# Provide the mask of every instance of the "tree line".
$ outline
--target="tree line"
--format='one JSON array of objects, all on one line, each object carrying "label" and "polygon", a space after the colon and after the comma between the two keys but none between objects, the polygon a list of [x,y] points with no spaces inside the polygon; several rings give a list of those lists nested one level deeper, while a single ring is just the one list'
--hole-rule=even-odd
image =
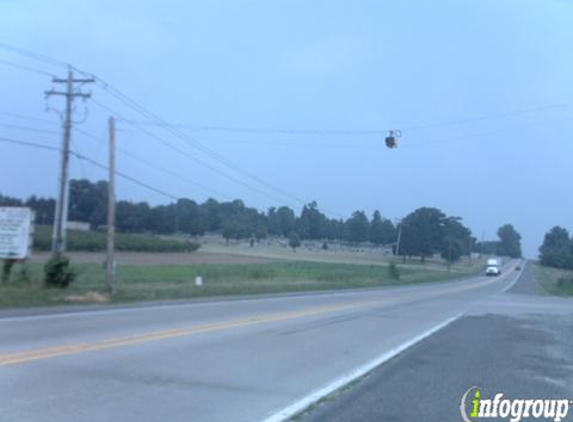
[{"label": "tree line", "polygon": [[[343,240],[351,242],[371,242],[378,245],[391,244],[396,239],[396,229],[391,221],[383,217],[379,211],[375,211],[371,219],[362,211],[356,211],[347,220],[330,218],[319,210],[317,202],[312,202],[302,207],[299,216],[288,206],[272,207],[265,212],[247,206],[239,199],[227,202],[220,202],[211,198],[200,204],[191,199],[181,198],[175,202],[165,205],[152,206],[146,202],[133,202],[120,199],[116,205],[116,226],[118,231],[129,233],[150,232],[160,234],[186,234],[192,236],[200,236],[208,232],[219,232],[227,239],[262,238],[272,235],[289,237],[294,232],[303,240]],[[108,187],[106,181],[92,182],[84,179],[79,180],[71,179],[70,186],[68,220],[86,222],[95,230],[106,225],[107,218],[107,199]],[[0,195],[0,206],[28,206],[36,211],[36,224],[52,224],[54,218],[55,202],[54,198],[41,198],[33,196],[25,200]]]},{"label": "tree line", "polygon": [[[269,235],[285,237],[294,240],[291,244],[297,244],[296,240],[341,241],[356,243],[369,242],[375,245],[387,245],[393,248],[393,252],[405,257],[418,257],[423,261],[428,257],[439,254],[446,260],[453,262],[472,252],[491,253],[487,249],[494,244],[494,253],[515,257],[521,257],[520,236],[511,225],[502,226],[498,232],[499,241],[477,243],[469,228],[463,225],[461,217],[448,216],[438,208],[422,207],[407,215],[398,226],[376,210],[370,218],[364,211],[357,210],[347,219],[330,218],[321,212],[316,201],[303,206],[299,214],[288,206],[272,207],[265,212],[247,206],[240,200],[225,202],[209,199],[201,204],[185,197],[169,204],[153,206],[145,202],[118,201],[116,207],[116,226],[118,231],[128,233],[186,234],[192,236],[200,236],[208,232],[218,232],[226,239],[263,239]],[[70,181],[68,220],[88,222],[94,230],[105,226],[107,217],[107,181],[93,182],[83,179]],[[0,195],[0,206],[28,206],[36,210],[36,224],[48,225],[53,223],[55,204],[54,199],[33,196],[25,201]]]}]

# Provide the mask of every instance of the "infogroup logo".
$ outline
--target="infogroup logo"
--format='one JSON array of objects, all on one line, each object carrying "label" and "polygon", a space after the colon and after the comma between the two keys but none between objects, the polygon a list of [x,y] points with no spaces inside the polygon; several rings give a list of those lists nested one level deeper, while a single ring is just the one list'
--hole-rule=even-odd
[{"label": "infogroup logo", "polygon": [[460,405],[460,410],[462,418],[464,422],[473,422],[485,418],[490,418],[507,419],[511,422],[519,422],[524,418],[529,419],[551,420],[555,422],[559,422],[566,418],[573,401],[566,399],[505,399],[503,393],[497,393],[493,395],[493,399],[489,399],[483,398],[481,388],[475,386],[470,388],[463,394]]}]

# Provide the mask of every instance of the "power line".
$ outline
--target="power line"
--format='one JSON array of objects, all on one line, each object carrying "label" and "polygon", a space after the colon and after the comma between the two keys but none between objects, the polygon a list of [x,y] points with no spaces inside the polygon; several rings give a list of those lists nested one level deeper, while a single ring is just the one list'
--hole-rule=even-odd
[{"label": "power line", "polygon": [[402,127],[402,131],[411,130],[425,129],[469,123],[487,120],[491,120],[531,113],[538,111],[573,107],[573,102],[565,102],[563,103],[551,104],[522,109],[518,110],[480,116],[448,121],[433,123],[415,125]]},{"label": "power line", "polygon": [[[304,134],[367,134],[378,135],[388,133],[390,130],[378,129],[299,129],[277,128],[262,128],[231,126],[207,125],[177,124],[169,124],[173,127],[192,128],[207,130],[233,131],[255,133],[281,133]],[[416,124],[408,126],[401,126],[401,130],[412,130],[425,129],[467,123],[485,120],[502,118],[539,111],[562,108],[566,108],[573,107],[573,102],[564,102],[560,103],[537,106],[522,109],[453,120],[448,120],[440,122],[420,124]],[[76,67],[68,63],[58,59],[13,46],[0,41],[0,48],[24,56],[56,66],[69,68],[85,75],[93,76],[101,82],[106,87],[114,89],[112,86],[99,77]],[[166,123],[151,122],[130,121],[135,124],[161,125]],[[121,94],[118,90],[114,90],[118,93]]]},{"label": "power line", "polygon": [[0,127],[5,127],[11,129],[27,131],[31,132],[48,134],[53,135],[53,134],[57,134],[60,132],[54,131],[31,128],[23,126],[10,124],[2,123],[0,123]]},{"label": "power line", "polygon": [[[300,129],[278,128],[263,128],[232,126],[224,126],[193,124],[174,123],[169,125],[175,128],[191,129],[197,131],[216,131],[255,134],[309,135],[383,135],[389,133],[391,130],[377,129]],[[533,107],[512,111],[504,112],[454,120],[424,124],[419,124],[408,126],[400,126],[401,131],[426,129],[439,127],[450,126],[487,120],[492,120],[532,113],[539,111],[573,107],[573,102],[560,103]],[[161,124],[153,122],[133,120],[129,120],[124,122],[137,125],[158,126],[162,126]]]},{"label": "power line", "polygon": [[[231,201],[232,199],[223,193],[219,191],[209,187],[201,184],[195,181],[173,171],[158,165],[153,162],[126,149],[121,147],[116,146],[116,149],[123,154],[135,160],[143,163],[150,167],[162,172],[168,174],[181,180],[187,183],[189,183],[204,190],[209,191],[218,195],[226,199]],[[87,137],[96,141],[101,144],[103,143],[101,139],[82,129],[76,127],[74,130]]]},{"label": "power line", "polygon": [[134,109],[139,113],[158,124],[162,124],[164,129],[169,129],[183,139],[194,144],[198,148],[202,150],[234,170],[288,197],[290,197],[301,203],[306,204],[307,202],[279,188],[274,187],[267,182],[250,172],[238,166],[219,154],[207,148],[201,144],[189,138],[184,134],[169,127],[166,123],[113,87],[101,78],[83,71],[65,62],[43,55],[19,48],[10,45],[5,43],[0,43],[0,48],[57,66],[64,66],[76,70],[81,73],[92,76],[97,79],[110,94],[120,101]]},{"label": "power line", "polygon": [[60,125],[60,122],[57,122],[45,119],[38,118],[31,116],[24,115],[11,112],[1,111],[0,110],[0,115],[4,115],[13,118],[41,123],[54,125],[55,124]]},{"label": "power line", "polygon": [[54,76],[54,74],[41,70],[31,67],[23,65],[9,61],[2,59],[0,59],[0,64],[18,69],[27,71],[45,76],[50,76],[50,77]]},{"label": "power line", "polygon": [[[160,189],[154,187],[133,177],[121,172],[115,171],[115,174],[133,183],[174,200],[178,200],[178,197]],[[37,143],[19,140],[8,138],[0,137],[0,142],[8,143],[18,145],[58,152],[61,150],[56,147]],[[80,160],[82,160],[102,169],[109,170],[109,167],[73,150],[70,150],[70,154]]]},{"label": "power line", "polygon": [[[355,150],[382,150],[387,149],[381,145],[369,145],[343,144],[323,143],[319,144],[305,143],[281,142],[254,141],[241,139],[200,138],[205,141],[259,145],[304,148],[339,148]],[[493,135],[501,133],[510,132],[517,130],[540,126],[551,125],[573,121],[573,116],[561,119],[537,122],[525,125],[521,125],[514,127],[482,132],[473,133],[457,136],[433,140],[416,142],[409,141],[407,145],[404,145],[400,148],[409,148],[422,147],[433,144],[442,143],[459,140],[463,140]]]},{"label": "power line", "polygon": [[42,149],[54,151],[58,152],[59,148],[52,146],[37,143],[25,141],[17,140],[9,138],[0,137],[0,142],[8,143],[26,146]]},{"label": "power line", "polygon": [[[235,183],[247,188],[279,203],[284,203],[284,201],[258,188],[240,180],[239,180],[204,161],[190,154],[186,151],[166,141],[162,138],[153,133],[142,128],[137,128],[143,133],[161,143],[181,155],[203,166]],[[121,117],[113,110],[96,100],[92,100],[93,103],[107,111],[113,114],[121,119]]]},{"label": "power line", "polygon": [[37,53],[27,50],[16,47],[0,41],[0,48],[11,52],[17,54],[28,57],[32,59],[44,62],[55,66],[62,67],[71,67],[71,65],[67,63],[57,59]]},{"label": "power line", "polygon": [[[290,198],[296,202],[306,205],[308,202],[293,195],[288,192],[269,183],[249,171],[242,168],[225,157],[210,149],[201,143],[190,137],[186,134],[172,127],[153,113],[148,111],[142,106],[119,91],[100,78],[94,76],[99,82],[103,84],[103,88],[111,95],[121,102],[127,105],[146,118],[154,122],[161,127],[195,148],[238,173],[255,181],[273,191],[278,192],[284,196]],[[322,208],[322,211],[339,216],[340,214]],[[151,132],[138,128],[148,134]]]},{"label": "power line", "polygon": [[567,118],[544,122],[539,122],[526,125],[515,128],[509,128],[490,131],[482,132],[466,135],[457,136],[448,138],[439,139],[431,141],[425,141],[410,143],[402,148],[412,148],[434,144],[445,143],[453,141],[457,141],[483,137],[496,135],[501,133],[505,133],[513,131],[517,129],[524,129],[528,128],[561,123],[573,121],[572,116]]},{"label": "power line", "polygon": [[[124,173],[120,172],[116,170],[115,173],[116,175],[132,182],[133,183],[152,191],[160,194],[176,201],[179,199],[177,196],[173,195],[139,180]],[[70,151],[71,154],[77,158],[85,161],[91,164],[104,170],[109,170],[109,167],[96,161],[89,158],[78,153],[74,151]]]},{"label": "power line", "polygon": [[[227,126],[205,125],[179,124],[169,123],[169,126],[176,128],[182,128],[193,129],[199,131],[212,131],[233,132],[255,134],[276,134],[299,135],[382,135],[390,133],[390,130],[376,129],[299,129],[277,128],[264,128]],[[154,122],[150,122],[134,120],[128,120],[127,123],[139,125],[143,125],[162,126]]]}]

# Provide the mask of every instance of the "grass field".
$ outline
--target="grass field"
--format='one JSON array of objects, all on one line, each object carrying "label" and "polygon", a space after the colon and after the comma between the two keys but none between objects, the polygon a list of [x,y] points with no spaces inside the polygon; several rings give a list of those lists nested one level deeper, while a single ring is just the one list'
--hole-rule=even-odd
[{"label": "grass field", "polygon": [[[43,284],[42,264],[29,264],[28,281],[20,279],[19,269],[15,267],[10,280],[0,284],[0,308],[57,305],[71,303],[118,303],[228,295],[255,294],[359,288],[443,281],[481,272],[482,263],[459,265],[455,271],[447,272],[443,266],[439,269],[430,265],[426,267],[399,266],[401,274],[400,280],[391,279],[387,265],[365,265],[338,263],[286,261],[282,262],[239,264],[148,265],[118,265],[116,281],[116,293],[109,299],[105,293],[104,284],[104,273],[102,265],[93,263],[74,264],[78,277],[68,289],[45,288]],[[201,275],[204,279],[204,286],[195,286],[194,278]]]},{"label": "grass field", "polygon": [[539,284],[548,294],[560,296],[573,296],[573,272],[549,267],[542,266],[537,262],[532,264],[535,278]]}]

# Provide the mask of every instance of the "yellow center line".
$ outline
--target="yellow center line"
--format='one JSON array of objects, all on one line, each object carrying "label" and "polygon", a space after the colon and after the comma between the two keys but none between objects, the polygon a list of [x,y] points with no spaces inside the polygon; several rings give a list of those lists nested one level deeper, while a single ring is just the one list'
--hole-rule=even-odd
[{"label": "yellow center line", "polygon": [[[97,341],[63,345],[37,349],[20,351],[0,354],[0,366],[15,365],[40,360],[92,351],[103,350],[118,347],[134,345],[147,342],[187,336],[198,334],[251,326],[259,324],[285,321],[312,316],[316,316],[345,310],[363,308],[382,304],[384,302],[404,301],[404,299],[414,299],[416,295],[409,292],[397,297],[335,305],[311,308],[306,310],[260,315],[247,318],[197,325],[181,328],[161,330],[142,334],[112,338]],[[481,284],[474,284],[458,286],[449,286],[438,292],[417,292],[428,298],[445,295],[475,288],[492,283],[497,279]]]},{"label": "yellow center line", "polygon": [[327,306],[299,311],[257,316],[241,319],[192,326],[184,328],[163,330],[137,335],[102,340],[89,343],[81,343],[58,346],[0,354],[0,366],[13,365],[17,364],[92,351],[101,350],[124,346],[134,345],[146,342],[188,336],[201,333],[205,333],[250,326],[265,323],[277,322],[300,318],[325,314],[355,308],[361,308],[383,302],[379,301],[360,302],[342,305]]}]

